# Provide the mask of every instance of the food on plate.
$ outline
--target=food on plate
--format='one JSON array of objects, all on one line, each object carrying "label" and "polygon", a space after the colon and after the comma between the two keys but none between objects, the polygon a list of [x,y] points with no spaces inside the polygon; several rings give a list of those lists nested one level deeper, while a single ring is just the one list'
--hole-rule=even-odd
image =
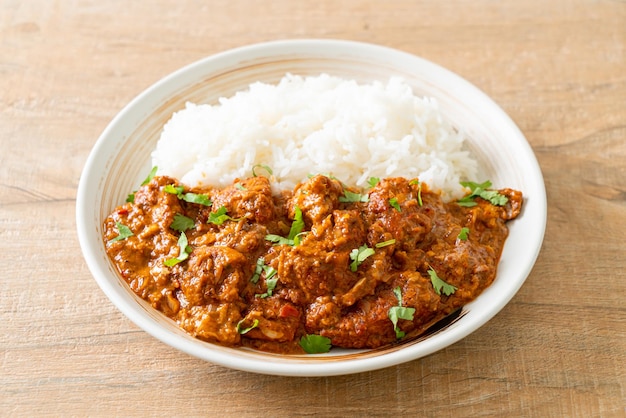
[{"label": "food on plate", "polygon": [[274,173],[272,184],[274,191],[291,190],[311,172],[331,174],[352,186],[365,187],[369,178],[403,177],[418,178],[440,192],[445,200],[462,197],[464,190],[459,184],[461,180],[482,178],[477,163],[465,146],[465,136],[446,119],[435,100],[416,96],[409,85],[395,76],[386,82],[358,83],[353,80],[323,74],[315,77],[287,75],[276,84],[253,83],[249,87],[212,105],[188,103],[185,108],[175,113],[165,125],[152,156],[152,165],[159,167],[158,174],[172,177],[191,187],[207,186],[226,187],[237,179],[249,176],[253,168],[261,164],[271,167]]},{"label": "food on plate", "polygon": [[322,353],[333,347],[375,348],[417,335],[477,297],[495,279],[499,258],[508,233],[506,222],[518,216],[522,202],[521,192],[509,189],[494,190],[490,182],[474,183],[465,180],[479,178],[478,165],[465,145],[465,137],[441,114],[434,100],[416,97],[409,86],[399,79],[363,84],[323,74],[317,77],[285,76],[276,85],[256,83],[215,105],[188,104],[167,122],[151,158],[155,167],[141,187],[105,219],[103,234],[108,255],[132,290],[194,337],[226,346],[243,346],[278,353]]},{"label": "food on plate", "polygon": [[106,251],[132,290],[192,335],[203,340],[228,346],[244,346],[277,353],[326,352],[332,347],[376,348],[417,334],[474,299],[494,280],[501,251],[508,233],[506,222],[520,214],[522,193],[510,189],[490,190],[490,183],[464,183],[466,196],[447,203],[424,182],[400,177],[380,179],[371,177],[367,188],[349,187],[334,177],[316,175],[296,185],[294,189],[273,194],[269,177],[259,175],[239,180],[226,187],[189,188],[171,177],[151,176],[125,203],[113,211],[104,224]]}]

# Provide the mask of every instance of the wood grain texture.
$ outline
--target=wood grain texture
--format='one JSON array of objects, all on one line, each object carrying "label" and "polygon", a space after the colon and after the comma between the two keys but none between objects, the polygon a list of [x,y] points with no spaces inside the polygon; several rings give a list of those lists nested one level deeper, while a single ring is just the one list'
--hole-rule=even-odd
[{"label": "wood grain texture", "polygon": [[[5,416],[453,416],[620,417],[626,415],[626,30],[626,2],[605,0],[451,1],[388,0],[248,1],[70,1],[0,0],[0,251],[3,255],[0,346],[0,415]],[[373,42],[413,53],[445,66],[480,87],[507,111],[530,141],[544,173],[549,202],[548,224],[543,248],[533,272],[514,300],[488,324],[458,343],[428,357],[388,369],[354,375],[324,378],[293,378],[255,375],[215,366],[178,353],[137,328],[113,307],[96,285],[81,256],[75,229],[75,194],[82,167],[98,135],[121,108],[145,88],[176,69],[213,53],[259,41],[305,37],[338,38]]]}]

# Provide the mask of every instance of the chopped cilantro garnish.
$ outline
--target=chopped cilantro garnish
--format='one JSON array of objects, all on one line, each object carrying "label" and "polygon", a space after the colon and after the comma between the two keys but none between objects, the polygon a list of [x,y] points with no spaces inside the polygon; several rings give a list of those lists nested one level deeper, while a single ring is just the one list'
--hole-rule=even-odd
[{"label": "chopped cilantro garnish", "polygon": [[311,354],[326,353],[330,351],[331,347],[331,340],[326,337],[314,334],[311,334],[302,336],[299,343],[306,353]]},{"label": "chopped cilantro garnish", "polygon": [[493,184],[488,180],[480,184],[473,182],[460,182],[461,185],[470,189],[470,194],[457,201],[460,206],[469,207],[475,206],[477,204],[474,200],[477,196],[497,206],[503,206],[508,202],[508,198],[494,190],[486,190]]},{"label": "chopped cilantro garnish", "polygon": [[165,266],[171,267],[187,259],[189,255],[192,251],[192,247],[188,245],[188,240],[184,232],[182,232],[179,238],[178,243],[179,249],[179,253],[178,257],[169,259],[164,262]]},{"label": "chopped cilantro garnish", "polygon": [[460,240],[467,240],[469,235],[469,228],[465,227],[462,227],[457,237]]},{"label": "chopped cilantro garnish", "polygon": [[442,291],[447,297],[454,293],[457,289],[456,287],[447,283],[440,278],[439,277],[432,267],[428,271],[429,277],[430,275],[431,282],[436,293],[440,296]]},{"label": "chopped cilantro garnish", "polygon": [[361,194],[352,192],[348,190],[344,190],[344,195],[338,198],[339,202],[345,203],[358,202],[369,202],[369,195],[367,194]]},{"label": "chopped cilantro garnish", "polygon": [[[158,167],[154,166],[151,170],[149,174],[144,180],[141,184],[141,186],[143,186],[149,183],[155,176],[158,169]],[[126,202],[130,203],[134,203],[135,196],[136,190],[127,195]]]},{"label": "chopped cilantro garnish", "polygon": [[396,338],[399,339],[405,336],[405,332],[399,329],[398,324],[399,319],[410,320],[412,321],[414,318],[415,308],[402,306],[402,301],[401,289],[399,286],[393,289],[393,291],[398,301],[398,305],[390,308],[388,312],[388,317],[392,322],[394,326],[394,330],[396,334]]},{"label": "chopped cilantro garnish", "polygon": [[266,293],[254,295],[257,297],[261,298],[265,298],[273,295],[273,290],[274,290],[276,286],[278,281],[278,277],[274,277],[276,274],[276,270],[271,267],[269,267],[270,271],[268,274],[268,270],[263,269],[266,273],[266,277],[265,282],[267,289]]},{"label": "chopped cilantro garnish", "polygon": [[258,281],[262,272],[263,272],[264,262],[264,257],[259,257],[256,262],[255,271],[251,279],[251,282],[256,284]]},{"label": "chopped cilantro garnish", "polygon": [[192,203],[200,204],[206,206],[211,206],[212,202],[206,194],[198,194],[189,192],[187,193],[183,193],[185,187],[181,186],[174,186],[169,184],[163,187],[163,191],[171,194],[175,194],[178,198],[187,202]]},{"label": "chopped cilantro garnish", "polygon": [[302,215],[301,209],[296,205],[294,208],[294,220],[292,223],[289,234],[287,238],[293,240],[301,233],[305,226]]},{"label": "chopped cilantro garnish", "polygon": [[183,232],[195,226],[194,220],[179,213],[176,213],[172,222],[170,228],[180,232]]},{"label": "chopped cilantro garnish", "polygon": [[209,214],[209,218],[208,222],[217,225],[221,225],[226,221],[228,220],[237,221],[241,220],[243,218],[236,218],[238,219],[233,218],[228,215],[227,214],[227,209],[225,206],[221,206],[216,212],[212,212]]},{"label": "chopped cilantro garnish", "polygon": [[242,191],[246,191],[247,189],[240,183],[235,183],[234,187],[239,190]]},{"label": "chopped cilantro garnish", "polygon": [[354,249],[350,252],[349,256],[352,261],[350,265],[350,269],[352,272],[356,272],[359,265],[367,258],[376,253],[373,249],[368,247],[366,244],[362,246]]},{"label": "chopped cilantro garnish", "polygon": [[373,188],[374,187],[380,182],[380,178],[376,177],[370,177],[368,180],[368,182],[369,186]]},{"label": "chopped cilantro garnish", "polygon": [[289,234],[286,238],[278,235],[272,234],[267,234],[265,237],[266,240],[274,243],[278,245],[285,245],[296,246],[300,244],[300,237],[306,234],[306,232],[302,232],[305,226],[305,224],[302,215],[301,209],[296,205],[294,208],[294,220],[292,223]]},{"label": "chopped cilantro garnish", "polygon": [[401,212],[401,208],[396,197],[394,197],[389,199],[389,204],[395,209],[399,212]]},{"label": "chopped cilantro garnish", "polygon": [[181,196],[180,196],[183,192],[185,187],[181,186],[175,186],[171,184],[168,184],[164,186],[163,191],[167,193],[174,194],[181,198]]},{"label": "chopped cilantro garnish", "polygon": [[274,174],[273,173],[272,169],[268,166],[263,164],[257,164],[252,167],[252,173],[253,177],[258,177],[258,173],[257,175],[256,170],[258,168],[262,168],[270,175]]},{"label": "chopped cilantro garnish", "polygon": [[155,176],[158,169],[157,165],[156,167],[155,165],[151,170],[149,174],[145,180],[141,183],[142,186],[148,184]]},{"label": "chopped cilantro garnish", "polygon": [[109,244],[110,243],[126,239],[127,238],[134,235],[130,228],[123,224],[119,222],[116,222],[116,227],[118,231],[119,235],[113,239],[109,240]]},{"label": "chopped cilantro garnish", "polygon": [[182,200],[183,200],[190,203],[194,203],[206,206],[211,206],[212,202],[206,194],[205,194],[186,193],[182,195]]},{"label": "chopped cilantro garnish", "polygon": [[422,190],[422,186],[421,182],[417,179],[414,179],[409,182],[410,185],[417,185],[418,187],[418,194],[417,198],[419,206],[423,206],[422,195],[421,196]]},{"label": "chopped cilantro garnish", "polygon": [[259,320],[258,319],[254,319],[253,324],[250,326],[246,328],[242,328],[242,325],[245,320],[245,318],[238,322],[236,328],[238,333],[242,335],[247,333],[258,326],[259,322]]},{"label": "chopped cilantro garnish", "polygon": [[268,234],[265,236],[265,240],[272,242],[278,245],[289,245],[293,246],[294,244],[294,240],[290,240],[287,238],[285,238],[275,234]]},{"label": "chopped cilantro garnish", "polygon": [[378,248],[382,248],[387,246],[392,245],[396,243],[396,241],[395,239],[391,239],[389,240],[375,244],[375,247]]}]

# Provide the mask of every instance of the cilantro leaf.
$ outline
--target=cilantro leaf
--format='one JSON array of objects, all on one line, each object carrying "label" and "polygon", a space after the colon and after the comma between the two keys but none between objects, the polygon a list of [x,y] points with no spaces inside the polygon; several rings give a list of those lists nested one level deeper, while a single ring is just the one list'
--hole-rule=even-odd
[{"label": "cilantro leaf", "polygon": [[157,165],[156,167],[155,165],[151,170],[149,174],[145,180],[141,183],[142,186],[148,184],[155,176],[158,169]]},{"label": "cilantro leaf", "polygon": [[256,262],[255,271],[250,281],[256,284],[258,281],[262,272],[263,272],[264,262],[264,257],[259,257]]},{"label": "cilantro leaf", "polygon": [[184,232],[182,232],[179,238],[178,243],[179,249],[179,253],[178,257],[169,259],[164,262],[165,266],[171,267],[187,259],[189,255],[192,251],[192,247],[188,245],[188,240]]},{"label": "cilantro leaf", "polygon": [[294,220],[292,223],[288,237],[285,238],[275,234],[268,234],[265,236],[265,240],[272,242],[278,245],[283,245],[296,246],[300,244],[300,237],[308,233],[302,231],[305,226],[300,208],[297,206],[294,207],[295,212],[294,216]]},{"label": "cilantro leaf", "polygon": [[365,202],[365,203],[369,202],[369,195],[367,194],[361,194],[352,192],[348,190],[344,190],[344,195],[338,198],[339,202],[345,203],[358,202]]},{"label": "cilantro leaf", "polygon": [[311,354],[326,353],[330,351],[331,347],[331,340],[326,337],[314,334],[309,334],[301,337],[299,344],[303,348],[306,353]]},{"label": "cilantro leaf", "polygon": [[294,208],[294,220],[292,223],[289,234],[287,239],[294,240],[297,235],[301,233],[304,228],[305,224],[303,220],[301,209],[296,205]]},{"label": "cilantro leaf", "polygon": [[368,180],[368,182],[369,186],[373,188],[374,187],[380,182],[380,178],[376,177],[370,177]]},{"label": "cilantro leaf", "polygon": [[415,308],[402,306],[402,300],[401,289],[399,286],[395,288],[394,287],[393,292],[398,300],[398,305],[390,308],[388,312],[388,317],[392,322],[397,339],[401,339],[405,336],[405,332],[398,328],[398,322],[400,319],[409,320],[413,320],[414,318]]},{"label": "cilantro leaf", "polygon": [[395,239],[391,239],[389,240],[375,244],[375,247],[378,248],[382,248],[387,246],[392,245],[396,243],[396,241]]},{"label": "cilantro leaf", "polygon": [[227,214],[227,209],[225,206],[221,206],[216,212],[212,212],[209,214],[209,218],[208,222],[217,225],[221,225],[226,221],[228,220],[237,221],[241,220],[243,218],[236,218],[238,219],[233,218],[228,215]]},{"label": "cilantro leaf", "polygon": [[177,195],[178,199],[183,200],[189,203],[193,203],[200,204],[206,206],[211,206],[212,202],[206,194],[198,194],[190,192],[186,193],[183,193],[185,187],[181,186],[174,186],[169,184],[163,187],[164,192]]},{"label": "cilantro leaf", "polygon": [[367,247],[367,244],[360,247],[352,250],[349,255],[351,260],[354,260],[350,265],[350,269],[352,272],[356,272],[359,265],[367,258],[376,252],[371,248]]},{"label": "cilantro leaf", "polygon": [[508,201],[508,198],[505,196],[500,194],[496,191],[492,190],[488,191],[482,191],[479,196],[484,199],[497,206],[501,206],[505,205]]},{"label": "cilantro leaf", "polygon": [[258,177],[256,170],[258,168],[263,168],[269,175],[273,175],[273,171],[272,170],[268,165],[261,164],[257,164],[252,167],[252,173],[253,177]]},{"label": "cilantro leaf", "polygon": [[[271,269],[268,278],[267,276],[265,282],[267,289],[266,293],[254,295],[257,297],[261,298],[265,298],[273,295],[273,290],[274,290],[276,286],[278,281],[278,277],[274,277],[276,273],[276,270],[271,267],[268,268]],[[266,271],[266,275],[268,275],[268,270],[263,269]]]},{"label": "cilantro leaf", "polygon": [[470,230],[466,227],[462,227],[457,237],[460,240],[467,240],[469,235]]},{"label": "cilantro leaf", "polygon": [[259,323],[259,319],[254,319],[253,323],[250,327],[244,328],[242,328],[242,325],[245,320],[245,318],[238,322],[236,328],[238,333],[242,335],[247,333],[251,330],[257,327]]},{"label": "cilantro leaf", "polygon": [[196,226],[194,220],[179,213],[176,213],[172,222],[170,228],[175,230],[179,232],[183,232]]},{"label": "cilantro leaf", "polygon": [[206,194],[197,194],[189,192],[190,193],[186,193],[181,196],[182,200],[183,200],[190,203],[194,203],[206,206],[212,206],[212,202]]},{"label": "cilantro leaf", "polygon": [[119,222],[116,222],[116,227],[118,231],[119,235],[113,239],[109,240],[109,244],[110,243],[126,239],[127,238],[134,235],[130,228],[123,224]]},{"label": "cilantro leaf", "polygon": [[401,208],[396,197],[394,197],[389,199],[389,204],[395,209],[399,212],[401,212]]},{"label": "cilantro leaf", "polygon": [[293,246],[294,244],[294,240],[291,240],[287,238],[285,238],[275,234],[268,234],[265,236],[265,240],[272,242],[278,245],[289,245]]},{"label": "cilantro leaf", "polygon": [[475,198],[478,197],[488,201],[494,205],[499,206],[505,205],[508,201],[507,197],[494,190],[486,190],[493,184],[488,180],[480,184],[473,182],[460,182],[461,185],[470,189],[470,194],[457,201],[460,206],[469,207],[476,206]]},{"label": "cilantro leaf", "polygon": [[431,282],[436,293],[440,296],[442,291],[447,297],[454,293],[457,289],[456,287],[447,283],[440,278],[439,277],[432,267],[428,271],[429,277],[430,275]]},{"label": "cilantro leaf", "polygon": [[[148,176],[144,180],[141,184],[141,186],[143,186],[147,184],[153,179],[156,174],[158,167],[154,166]],[[134,190],[134,191],[128,194],[126,200],[126,202],[130,203],[134,203],[135,195],[135,194],[137,190]]]},{"label": "cilantro leaf", "polygon": [[174,194],[178,196],[179,200],[181,198],[181,194],[182,194],[184,190],[184,186],[175,186],[171,184],[168,184],[164,186],[163,191],[170,194]]}]

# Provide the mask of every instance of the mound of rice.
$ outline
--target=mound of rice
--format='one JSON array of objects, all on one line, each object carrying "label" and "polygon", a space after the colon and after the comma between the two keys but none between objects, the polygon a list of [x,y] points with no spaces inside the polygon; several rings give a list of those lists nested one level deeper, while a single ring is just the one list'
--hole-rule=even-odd
[{"label": "mound of rice", "polygon": [[378,82],[363,84],[325,74],[315,77],[304,77],[288,74],[275,86],[258,82],[229,98],[223,98],[213,105],[187,103],[186,108],[175,113],[165,126],[152,157],[153,165],[158,166],[158,174],[171,176],[190,186],[228,186],[236,179],[249,177],[255,165],[262,164],[272,168],[275,190],[290,189],[313,173],[331,174],[348,185],[366,187],[369,177],[394,177],[418,178],[435,190],[440,190],[444,199],[456,198],[464,194],[459,180],[475,179],[478,164],[464,147],[464,137],[443,118],[434,99],[416,97],[409,86],[398,78],[392,78],[385,84]]}]

